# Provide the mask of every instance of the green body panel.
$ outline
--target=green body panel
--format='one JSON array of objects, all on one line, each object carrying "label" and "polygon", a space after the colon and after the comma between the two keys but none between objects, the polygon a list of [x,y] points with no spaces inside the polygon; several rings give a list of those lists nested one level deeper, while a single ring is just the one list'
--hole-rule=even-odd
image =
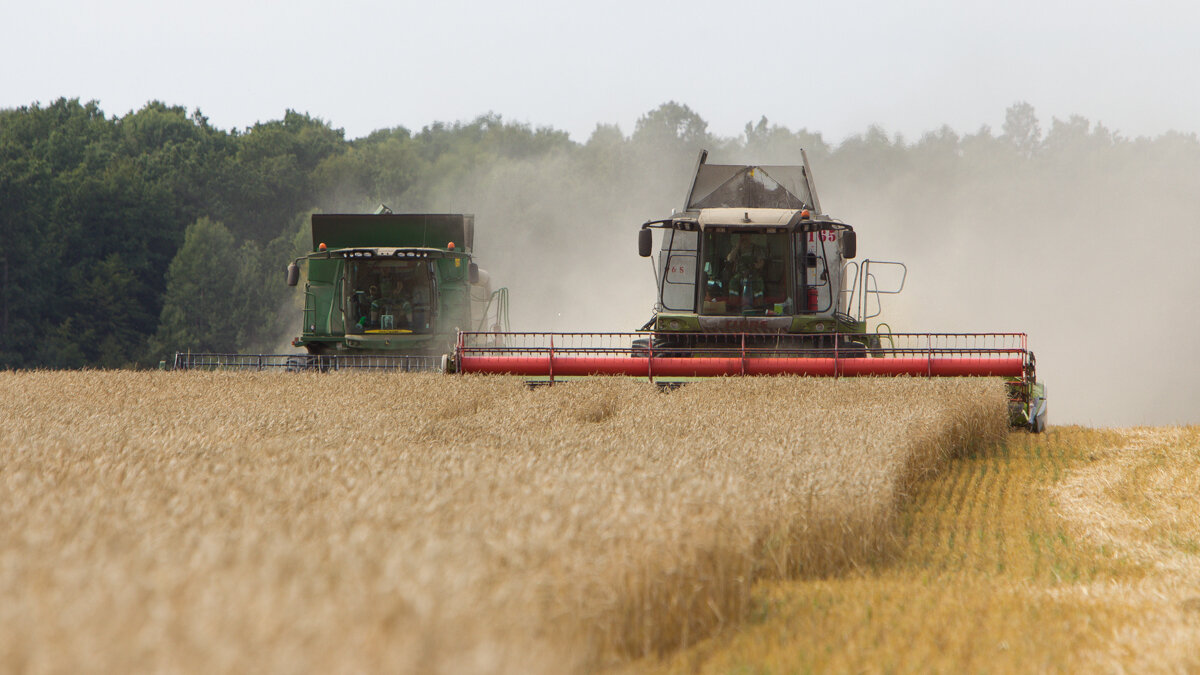
[{"label": "green body panel", "polygon": [[345,263],[341,259],[333,260],[314,259],[309,261],[309,276],[306,292],[304,318],[304,332],[316,336],[325,336],[340,335],[344,333],[344,322],[338,295],[340,291],[340,280]]},{"label": "green body panel", "polygon": [[702,332],[697,314],[660,312],[656,315],[655,330],[659,332]]},{"label": "green body panel", "polygon": [[457,258],[435,261],[435,270],[438,280],[439,296],[438,301],[439,305],[437,323],[439,332],[447,332],[455,338],[458,330],[471,330],[470,312],[469,257]]},{"label": "green body panel", "polygon": [[[827,316],[793,315],[786,334],[851,333],[861,334],[866,333],[866,322],[835,320]],[[659,312],[655,319],[654,328],[657,332],[674,333],[692,333],[705,332],[701,327],[699,314],[682,312]]]},{"label": "green body panel", "polygon": [[862,334],[867,332],[865,321],[845,321],[841,319],[831,319],[827,316],[797,315],[793,317],[789,333],[824,333],[829,332]]}]

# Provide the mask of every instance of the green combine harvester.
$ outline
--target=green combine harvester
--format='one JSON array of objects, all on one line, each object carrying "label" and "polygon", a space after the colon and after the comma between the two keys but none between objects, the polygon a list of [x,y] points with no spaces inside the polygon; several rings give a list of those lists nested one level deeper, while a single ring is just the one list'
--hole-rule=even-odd
[{"label": "green combine harvester", "polygon": [[1007,382],[1011,424],[1037,432],[1044,430],[1047,418],[1046,389],[1036,376],[1035,360],[1024,333],[898,333],[885,323],[869,324],[882,313],[881,297],[902,291],[908,270],[903,263],[857,258],[857,234],[853,227],[823,212],[805,153],[799,166],[707,164],[707,153],[702,150],[682,209],[642,224],[638,241],[639,256],[652,257],[656,230],[661,232],[654,269],[657,300],[652,317],[635,333],[466,333],[459,338],[454,371],[522,375],[532,382],[551,383],[557,379],[603,375],[644,377],[667,387],[705,377],[796,375],[826,377],[997,377]]},{"label": "green combine harvester", "polygon": [[307,264],[301,332],[291,343],[305,352],[296,354],[176,354],[174,368],[324,370],[353,368],[416,371],[445,371],[459,331],[508,331],[508,289],[492,289],[489,274],[474,261],[474,215],[464,214],[395,214],[383,206],[374,214],[316,214],[311,217],[312,252],[293,261],[287,268],[287,285],[298,286],[303,262]]}]

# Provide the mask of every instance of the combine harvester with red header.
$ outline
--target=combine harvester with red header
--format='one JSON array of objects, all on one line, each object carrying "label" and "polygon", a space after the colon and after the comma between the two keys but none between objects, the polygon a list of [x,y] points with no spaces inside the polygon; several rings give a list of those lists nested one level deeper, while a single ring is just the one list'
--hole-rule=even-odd
[{"label": "combine harvester with red header", "polygon": [[999,377],[1008,383],[1011,424],[1040,433],[1048,419],[1044,385],[1036,379],[1034,356],[1023,333],[894,333],[882,322],[869,333],[868,321],[881,315],[881,295],[900,293],[908,270],[902,263],[867,260],[856,262],[856,233],[852,227],[823,213],[805,154],[801,166],[711,165],[702,150],[683,211],[641,225],[638,254],[649,258],[653,247],[652,229],[662,230],[655,277],[658,295],[653,317],[635,333],[459,333],[452,368],[461,373],[513,374],[548,383],[564,378],[604,374],[644,377],[669,387],[695,378],[749,375]]}]

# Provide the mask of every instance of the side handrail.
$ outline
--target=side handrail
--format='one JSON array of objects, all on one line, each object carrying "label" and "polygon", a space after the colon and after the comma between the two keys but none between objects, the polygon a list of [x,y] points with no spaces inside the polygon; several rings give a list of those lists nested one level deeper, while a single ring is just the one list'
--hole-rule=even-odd
[{"label": "side handrail", "polygon": [[493,291],[489,297],[488,302],[481,315],[477,327],[477,332],[490,332],[483,329],[489,324],[489,319],[494,306],[495,310],[495,320],[491,325],[497,326],[503,332],[509,332],[509,311],[508,290],[506,286]]},{"label": "side handrail", "polygon": [[[878,296],[882,294],[898,294],[903,290],[907,276],[907,267],[904,263],[895,261],[879,261],[864,259],[859,269],[855,285],[858,290],[857,304],[855,308],[857,312],[856,318],[861,322],[882,314],[882,304]],[[902,271],[899,285],[893,290],[880,290],[878,283],[878,279],[870,269],[872,265],[881,266],[898,266]],[[868,296],[874,296],[877,309],[872,313],[868,303]]]}]

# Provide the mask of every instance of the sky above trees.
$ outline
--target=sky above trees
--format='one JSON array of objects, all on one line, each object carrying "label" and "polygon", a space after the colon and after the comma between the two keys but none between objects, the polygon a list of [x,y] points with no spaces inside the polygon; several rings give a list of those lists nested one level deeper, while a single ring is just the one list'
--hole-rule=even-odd
[{"label": "sky above trees", "polygon": [[293,109],[328,121],[352,139],[399,125],[416,129],[438,121],[469,120],[491,111],[513,120],[565,130],[577,141],[585,142],[598,124],[615,124],[630,134],[638,117],[667,99],[684,103],[704,117],[714,134],[735,135],[761,115],[793,129],[810,129],[833,143],[877,123],[888,133],[916,137],[947,124],[962,134],[1002,126],[1004,110],[1015,101],[1029,101],[1044,119],[1080,114],[1125,136],[1154,136],[1169,130],[1198,131],[1200,90],[1192,85],[1194,64],[1200,63],[1200,5],[1183,2],[1007,3],[933,1],[824,3],[771,0],[755,3],[710,2],[502,3],[395,3],[374,1],[250,3],[215,0],[203,3],[64,0],[44,3],[5,3],[1,8],[0,109],[63,98],[96,99],[109,114],[123,115],[153,100],[200,110],[220,128],[243,129]]}]

